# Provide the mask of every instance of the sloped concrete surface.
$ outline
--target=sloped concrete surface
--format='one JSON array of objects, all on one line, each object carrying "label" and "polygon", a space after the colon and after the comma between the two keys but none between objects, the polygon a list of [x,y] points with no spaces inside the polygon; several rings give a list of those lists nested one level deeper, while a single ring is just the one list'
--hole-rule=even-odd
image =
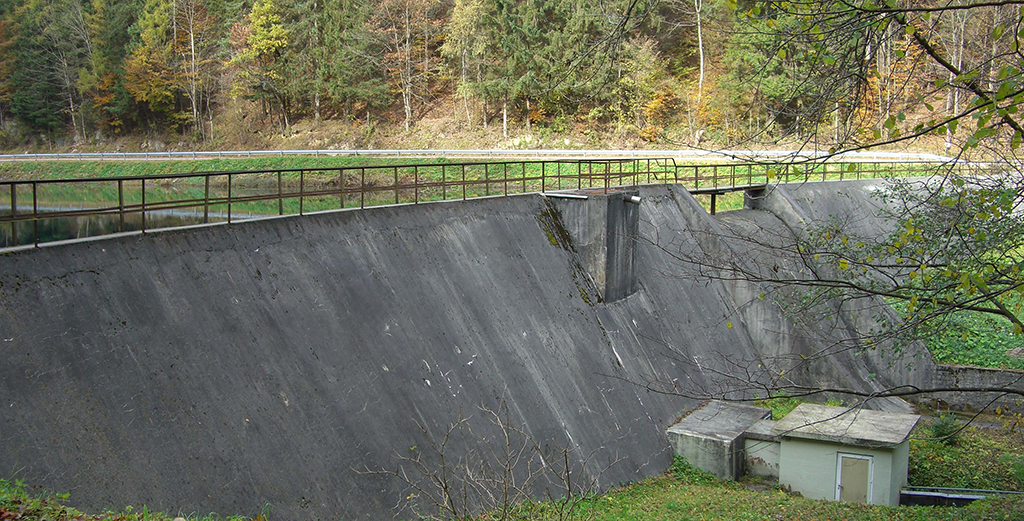
[{"label": "sloped concrete surface", "polygon": [[[159,510],[253,514],[269,504],[276,519],[392,519],[395,505],[410,492],[397,481],[359,469],[395,468],[396,456],[423,449],[452,423],[467,416],[481,435],[451,442],[450,457],[478,457],[497,443],[483,410],[508,408],[510,421],[546,447],[572,447],[577,466],[584,462],[603,487],[664,472],[672,458],[664,430],[703,393],[714,394],[729,388],[717,371],[814,348],[770,303],[757,300],[758,288],[681,269],[678,252],[701,251],[711,256],[735,253],[738,246],[702,232],[728,230],[681,188],[641,187],[640,234],[636,242],[636,291],[612,304],[601,303],[573,248],[545,228],[545,219],[561,218],[543,198],[535,195],[322,214],[107,239],[0,255],[0,474],[68,494],[72,505],[95,509],[144,504]],[[862,385],[856,368],[833,369],[843,384]],[[647,391],[648,387],[680,391],[686,398]]]}]

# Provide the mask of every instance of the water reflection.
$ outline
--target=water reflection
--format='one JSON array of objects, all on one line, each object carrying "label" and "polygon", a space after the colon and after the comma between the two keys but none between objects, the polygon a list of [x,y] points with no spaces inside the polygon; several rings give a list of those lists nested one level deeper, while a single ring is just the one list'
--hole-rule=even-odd
[{"label": "water reflection", "polygon": [[[91,237],[142,230],[142,214],[137,212],[122,215],[117,213],[85,216],[42,219],[34,222],[25,221],[0,225],[0,248],[34,244],[37,233],[39,243]],[[205,221],[202,207],[195,210],[161,210],[146,212],[146,230],[201,224]],[[221,222],[227,220],[227,213],[210,211],[206,222]],[[239,215],[236,213],[231,216],[234,221],[261,216],[256,214]],[[69,210],[67,208],[39,208],[40,213]],[[11,211],[10,206],[0,206],[0,215],[10,215]],[[18,206],[18,214],[28,214],[32,212],[32,208]]]}]

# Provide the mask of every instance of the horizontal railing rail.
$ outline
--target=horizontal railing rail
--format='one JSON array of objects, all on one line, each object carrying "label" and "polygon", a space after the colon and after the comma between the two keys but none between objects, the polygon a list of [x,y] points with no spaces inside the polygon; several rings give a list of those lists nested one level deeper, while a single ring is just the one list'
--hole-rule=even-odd
[{"label": "horizontal railing rail", "polygon": [[719,194],[742,189],[762,187],[769,183],[871,178],[885,176],[927,175],[929,169],[952,164],[922,161],[797,164],[739,163],[678,164],[673,157],[654,158],[550,159],[463,162],[436,162],[319,168],[220,171],[149,176],[128,176],[79,179],[43,179],[0,181],[0,248],[28,246],[74,238],[221,222],[231,223],[242,220],[334,210],[570,190],[607,190],[643,184],[676,183],[695,193]]}]

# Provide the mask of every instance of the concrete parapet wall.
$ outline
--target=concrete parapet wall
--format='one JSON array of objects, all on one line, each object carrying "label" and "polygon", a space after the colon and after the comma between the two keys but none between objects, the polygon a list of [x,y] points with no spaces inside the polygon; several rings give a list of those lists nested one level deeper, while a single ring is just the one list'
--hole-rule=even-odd
[{"label": "concrete parapet wall", "polygon": [[[964,389],[991,388],[996,389],[1003,388],[1024,393],[1024,371],[1009,370],[953,365],[937,365],[933,382],[936,388]],[[975,411],[1000,407],[1005,410],[1009,408],[1018,408],[1024,399],[1020,394],[1009,394],[993,392],[970,392],[955,391],[951,392],[936,393],[917,399],[921,401],[938,400],[942,405]]]}]

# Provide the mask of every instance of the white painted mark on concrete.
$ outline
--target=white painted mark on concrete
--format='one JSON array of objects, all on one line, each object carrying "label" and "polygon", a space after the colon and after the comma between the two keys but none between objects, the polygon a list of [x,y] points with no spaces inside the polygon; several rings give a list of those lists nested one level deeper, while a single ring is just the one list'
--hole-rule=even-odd
[{"label": "white painted mark on concrete", "polygon": [[613,353],[614,353],[620,367],[624,367],[623,361],[622,360],[616,349],[612,346]]},{"label": "white painted mark on concrete", "polygon": [[389,369],[386,365],[382,365],[382,368],[384,372],[389,372]]}]

